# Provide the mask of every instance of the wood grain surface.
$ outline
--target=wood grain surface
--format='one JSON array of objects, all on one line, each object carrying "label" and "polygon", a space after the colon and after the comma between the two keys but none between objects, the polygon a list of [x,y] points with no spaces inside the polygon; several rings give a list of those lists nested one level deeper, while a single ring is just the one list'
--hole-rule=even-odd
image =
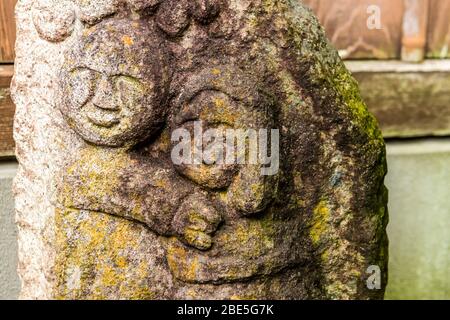
[{"label": "wood grain surface", "polygon": [[450,0],[430,0],[429,20],[428,31],[428,51],[427,56],[431,58],[450,58]]},{"label": "wood grain surface", "polygon": [[[349,59],[393,59],[400,58],[404,4],[404,0],[303,0],[302,2],[311,7],[318,17],[327,32],[328,37],[340,52],[342,57]],[[368,24],[368,20],[371,16],[370,6],[377,6],[380,11],[381,29],[369,29]]]},{"label": "wood grain surface", "polygon": [[0,0],[0,63],[9,62],[14,62],[14,46],[16,34],[14,18],[14,8],[17,0]]}]

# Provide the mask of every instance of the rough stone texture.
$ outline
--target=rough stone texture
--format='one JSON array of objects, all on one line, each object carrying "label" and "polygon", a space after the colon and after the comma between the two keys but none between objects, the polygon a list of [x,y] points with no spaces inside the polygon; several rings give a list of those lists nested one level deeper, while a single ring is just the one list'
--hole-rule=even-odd
[{"label": "rough stone texture", "polygon": [[0,299],[16,299],[20,290],[20,282],[16,271],[17,265],[17,228],[14,219],[14,204],[12,200],[12,180],[16,172],[17,165],[14,163],[4,162],[0,162]]},{"label": "rough stone texture", "polygon": [[[383,183],[386,167],[385,146],[376,122],[362,101],[356,83],[326,39],[323,30],[311,12],[293,1],[283,0],[214,1],[210,0],[122,1],[68,1],[76,14],[72,31],[65,26],[72,16],[53,11],[52,16],[69,19],[60,23],[60,33],[51,28],[35,28],[32,0],[21,0],[17,7],[18,24],[17,57],[13,93],[17,107],[15,135],[20,166],[15,185],[17,216],[19,231],[19,272],[23,282],[22,298],[55,299],[162,299],[173,298],[218,299],[223,298],[322,299],[382,298],[387,280],[387,193]],[[280,170],[276,176],[260,176],[260,166],[242,165],[234,167],[174,166],[171,160],[171,132],[178,128],[192,129],[193,120],[203,120],[206,126],[224,128],[280,128]],[[380,266],[382,273],[381,290],[368,290],[366,269],[372,265]]]}]

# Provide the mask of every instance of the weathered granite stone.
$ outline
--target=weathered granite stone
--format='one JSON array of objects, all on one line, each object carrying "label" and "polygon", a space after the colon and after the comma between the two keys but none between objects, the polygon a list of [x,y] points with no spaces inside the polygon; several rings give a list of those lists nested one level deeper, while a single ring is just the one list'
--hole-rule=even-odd
[{"label": "weathered granite stone", "polygon": [[75,20],[75,11],[70,1],[65,0],[61,1],[57,0],[39,0],[34,3],[32,11],[34,25],[37,31],[42,38],[52,42],[58,42],[63,40],[69,36],[73,30],[73,24]]},{"label": "weathered granite stone", "polygon": [[[384,143],[376,123],[361,99],[356,83],[326,39],[322,29],[311,12],[295,2],[286,0],[70,1],[77,16],[52,10],[39,13],[31,0],[20,0],[17,7],[18,26],[17,61],[13,92],[17,108],[15,136],[20,167],[15,183],[20,259],[19,271],[23,283],[22,298],[55,299],[160,299],[181,298],[204,299],[329,299],[382,298],[387,279],[386,192],[383,182],[386,171]],[[221,164],[217,161],[187,164],[173,162],[173,133],[179,129],[192,134],[199,122],[206,128],[222,132],[252,129],[279,129],[279,171],[264,176],[262,163]],[[368,266],[379,266],[382,279],[378,291],[367,287]]]}]

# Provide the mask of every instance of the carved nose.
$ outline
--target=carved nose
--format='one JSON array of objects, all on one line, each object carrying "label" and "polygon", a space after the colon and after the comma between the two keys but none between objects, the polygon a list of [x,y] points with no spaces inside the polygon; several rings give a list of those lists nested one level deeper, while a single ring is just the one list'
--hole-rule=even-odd
[{"label": "carved nose", "polygon": [[92,102],[96,107],[106,110],[110,110],[115,111],[119,110],[119,106],[115,97],[112,81],[106,76],[102,76],[102,77],[96,89],[96,92]]}]

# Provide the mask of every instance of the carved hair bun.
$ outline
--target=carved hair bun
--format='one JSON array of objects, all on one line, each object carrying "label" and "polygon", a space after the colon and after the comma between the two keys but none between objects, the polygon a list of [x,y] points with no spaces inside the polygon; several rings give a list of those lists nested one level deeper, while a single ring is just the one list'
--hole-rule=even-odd
[{"label": "carved hair bun", "polygon": [[39,0],[34,3],[32,11],[32,17],[34,25],[40,37],[51,42],[59,42],[64,40],[69,36],[70,36],[73,30],[75,18],[75,13],[74,8],[69,1],[51,0]]},{"label": "carved hair bun", "polygon": [[215,17],[216,17],[219,12],[219,6],[218,1],[210,0],[165,0],[161,5],[158,11],[156,19],[159,27],[166,33],[171,36],[179,36],[189,25],[192,16],[197,21],[201,23],[207,23]]},{"label": "carved hair bun", "polygon": [[220,1],[214,0],[37,0],[34,5],[32,14],[35,27],[41,38],[53,42],[59,42],[65,40],[72,33],[76,17],[75,12],[78,12],[78,17],[81,21],[89,26],[93,26],[105,18],[113,15],[127,8],[139,13],[152,14],[156,11],[156,22],[161,30],[171,37],[181,36],[190,24],[192,18],[200,23],[204,24],[208,23],[217,16],[220,11]]},{"label": "carved hair bun", "polygon": [[96,24],[105,17],[114,14],[118,11],[122,1],[120,0],[76,0],[77,5],[78,4],[80,12],[80,20],[90,25]]},{"label": "carved hair bun", "polygon": [[174,37],[180,35],[188,26],[190,22],[190,12],[189,1],[183,0],[165,0],[161,5],[159,9],[157,14],[156,21],[159,27],[167,34]]},{"label": "carved hair bun", "polygon": [[192,4],[192,13],[195,19],[200,22],[205,23],[209,22],[211,20],[217,16],[220,10],[220,6],[218,1],[210,0],[194,0]]},{"label": "carved hair bun", "polygon": [[133,10],[140,11],[153,8],[160,4],[163,0],[127,0],[128,3]]}]

